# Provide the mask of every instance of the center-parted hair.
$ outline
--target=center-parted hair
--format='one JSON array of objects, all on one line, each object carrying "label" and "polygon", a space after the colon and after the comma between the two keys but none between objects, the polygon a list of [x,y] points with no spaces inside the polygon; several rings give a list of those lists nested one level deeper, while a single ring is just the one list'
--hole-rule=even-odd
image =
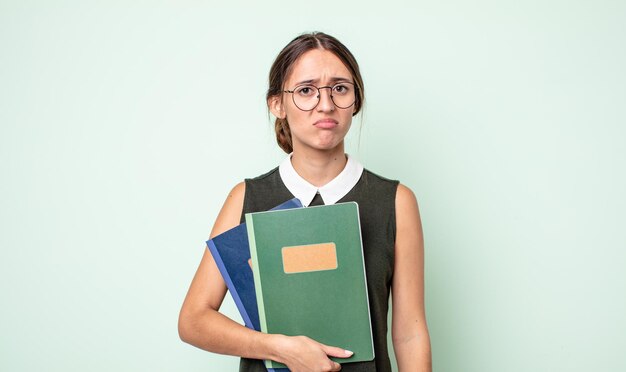
[{"label": "center-parted hair", "polygon": [[[356,89],[356,97],[353,116],[357,114],[361,109],[364,101],[364,87],[358,64],[351,52],[340,41],[333,37],[321,32],[313,32],[300,35],[287,44],[278,55],[271,67],[269,77],[269,85],[266,97],[267,102],[273,97],[282,96],[285,89],[284,84],[291,73],[295,63],[302,55],[311,50],[317,49],[326,50],[337,56],[350,72],[353,78]],[[287,119],[276,118],[275,125],[276,140],[281,149],[287,153],[293,152],[291,133]]]}]

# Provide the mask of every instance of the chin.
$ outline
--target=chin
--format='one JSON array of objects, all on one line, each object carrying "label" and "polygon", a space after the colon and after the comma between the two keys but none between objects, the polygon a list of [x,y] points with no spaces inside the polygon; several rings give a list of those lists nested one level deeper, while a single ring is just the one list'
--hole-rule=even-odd
[{"label": "chin", "polygon": [[337,136],[328,136],[325,138],[312,138],[307,141],[294,141],[294,148],[306,148],[318,151],[331,151],[339,148],[343,149],[344,139]]},{"label": "chin", "polygon": [[327,151],[334,150],[343,145],[343,140],[342,142],[336,143],[321,143],[314,147],[317,148],[319,150]]}]

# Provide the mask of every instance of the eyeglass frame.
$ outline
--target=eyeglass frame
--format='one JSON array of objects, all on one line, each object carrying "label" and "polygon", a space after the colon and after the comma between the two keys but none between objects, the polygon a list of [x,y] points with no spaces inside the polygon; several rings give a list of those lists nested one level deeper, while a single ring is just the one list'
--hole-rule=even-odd
[{"label": "eyeglass frame", "polygon": [[[358,97],[357,95],[358,87],[355,83],[347,81],[338,82],[331,86],[326,86],[318,87],[312,84],[302,84],[298,85],[291,90],[283,90],[283,93],[292,93],[292,100],[295,106],[300,110],[305,112],[312,111],[318,106],[321,100],[321,89],[330,89],[329,95],[332,103],[336,107],[340,109],[347,109],[355,105]],[[318,102],[309,110],[305,110],[299,107],[295,100],[294,94],[297,88],[304,86],[315,88],[318,92],[317,97]],[[349,105],[345,107],[341,107],[335,103],[332,92],[334,87],[341,84],[351,84],[354,88],[354,101]]]}]

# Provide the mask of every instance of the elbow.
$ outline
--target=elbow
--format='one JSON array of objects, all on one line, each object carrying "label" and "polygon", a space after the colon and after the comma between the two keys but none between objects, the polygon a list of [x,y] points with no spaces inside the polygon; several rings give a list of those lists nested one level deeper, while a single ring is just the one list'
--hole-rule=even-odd
[{"label": "elbow", "polygon": [[403,336],[395,335],[392,331],[392,342],[395,348],[396,348],[404,344],[411,343],[409,342],[413,341],[418,338],[418,334],[408,335],[401,335]]},{"label": "elbow", "polygon": [[178,323],[178,333],[181,340],[186,343],[191,343],[192,335],[193,334],[191,325],[192,323],[191,317],[188,311],[183,308],[179,314]]},{"label": "elbow", "polygon": [[[408,334],[398,335],[394,336],[392,331],[392,340],[394,350],[400,371],[407,370],[432,371],[432,361],[430,339],[428,331],[426,330]],[[414,369],[418,365],[422,367],[418,369]]]},{"label": "elbow", "polygon": [[430,339],[428,330],[425,326],[414,329],[404,329],[401,331],[393,329],[391,333],[392,342],[395,347],[402,347],[402,345],[413,344],[417,343],[423,345],[425,344],[430,345]]},{"label": "elbow", "polygon": [[217,344],[215,335],[216,325],[216,317],[217,311],[210,307],[204,307],[192,306],[185,304],[180,311],[177,325],[179,338],[184,342],[200,348],[208,350],[206,345]]}]

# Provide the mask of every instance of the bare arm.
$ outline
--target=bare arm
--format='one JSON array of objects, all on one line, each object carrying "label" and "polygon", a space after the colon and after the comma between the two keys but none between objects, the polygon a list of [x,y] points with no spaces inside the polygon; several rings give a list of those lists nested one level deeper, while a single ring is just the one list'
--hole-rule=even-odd
[{"label": "bare arm", "polygon": [[394,275],[392,285],[392,338],[399,371],[415,371],[428,372],[432,371],[430,340],[426,321],[424,305],[424,260],[423,237],[419,211],[416,199],[412,191],[403,185],[399,185],[396,197],[396,225],[397,229],[395,250]]},{"label": "bare arm", "polygon": [[[203,257],[191,284],[181,310],[178,323],[179,334],[182,340],[199,348],[216,353],[234,355],[257,359],[271,359],[285,364],[293,371],[315,370],[320,371],[335,371],[340,369],[339,364],[329,360],[328,355],[338,357],[349,357],[343,349],[327,346],[305,337],[289,337],[282,335],[266,334],[249,329],[218,312],[227,290],[226,286],[209,250],[205,249]],[[240,183],[233,188],[219,214],[211,233],[213,237],[239,224],[246,184]]]}]

